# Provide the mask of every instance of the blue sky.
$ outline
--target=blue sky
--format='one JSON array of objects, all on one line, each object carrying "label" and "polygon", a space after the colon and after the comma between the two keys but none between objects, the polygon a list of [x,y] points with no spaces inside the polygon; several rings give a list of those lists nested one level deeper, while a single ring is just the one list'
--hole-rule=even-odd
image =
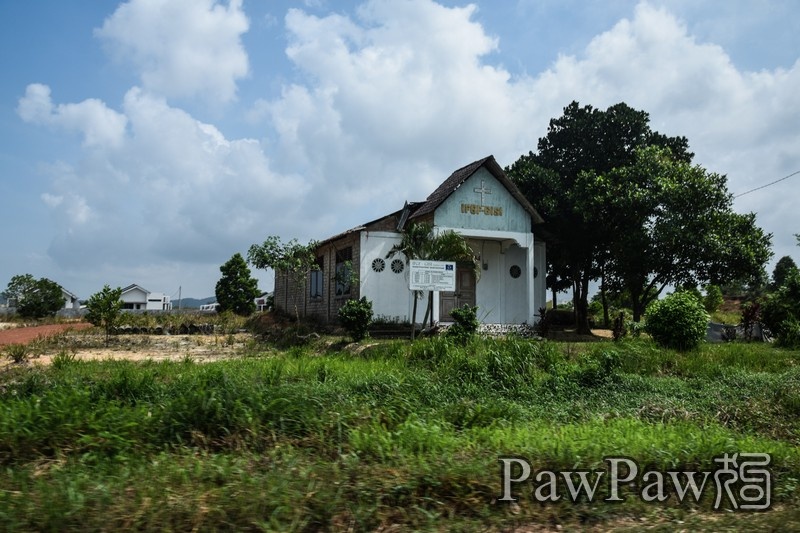
[{"label": "blue sky", "polygon": [[[728,176],[730,192],[740,193],[800,170],[800,23],[796,1],[712,1],[542,0],[456,2],[447,0],[289,1],[136,0],[120,3],[93,1],[0,2],[0,204],[4,213],[0,229],[0,290],[17,273],[51,278],[84,299],[103,287],[137,283],[152,291],[194,297],[212,296],[222,262],[272,234],[298,239],[323,238],[401,207],[404,200],[422,200],[456,168],[492,153],[504,167],[534,148],[549,123],[571,100],[603,108],[621,101],[650,113],[652,126],[663,134],[687,136],[697,164]],[[800,175],[735,200],[736,210],[757,212],[759,224],[773,234],[775,259],[788,254],[800,259],[793,234],[800,233]],[[271,290],[272,274],[256,271],[264,290]]]}]

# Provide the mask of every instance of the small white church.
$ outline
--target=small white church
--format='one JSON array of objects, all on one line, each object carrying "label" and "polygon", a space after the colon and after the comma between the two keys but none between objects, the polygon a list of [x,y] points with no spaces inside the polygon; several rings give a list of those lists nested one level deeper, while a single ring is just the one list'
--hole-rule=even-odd
[{"label": "small white church", "polygon": [[[546,304],[546,245],[535,229],[543,220],[514,184],[508,178],[492,155],[456,170],[423,202],[407,203],[402,209],[319,242],[317,250],[318,269],[309,272],[302,284],[291,281],[284,272],[276,272],[274,303],[277,308],[293,314],[296,306],[301,316],[314,316],[325,322],[335,321],[338,309],[348,300],[366,296],[372,303],[375,317],[390,321],[411,322],[414,293],[409,290],[408,263],[401,253],[387,259],[389,250],[401,241],[402,231],[412,223],[427,222],[437,231],[452,230],[464,236],[479,262],[481,274],[476,278],[473,268],[456,266],[456,291],[434,293],[433,304],[434,320],[443,323],[451,322],[450,310],[465,304],[477,305],[479,321],[486,324],[534,324],[538,319],[538,310]],[[427,293],[418,303],[417,322],[421,322],[427,303]],[[348,275],[347,267],[352,267],[354,276]]]}]

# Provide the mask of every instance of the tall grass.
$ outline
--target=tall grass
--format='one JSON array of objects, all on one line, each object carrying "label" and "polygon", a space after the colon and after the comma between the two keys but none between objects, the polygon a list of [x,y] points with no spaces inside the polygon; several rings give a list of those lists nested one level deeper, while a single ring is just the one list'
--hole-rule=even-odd
[{"label": "tall grass", "polygon": [[372,530],[397,525],[410,529],[502,528],[555,516],[577,524],[608,520],[624,515],[658,512],[634,500],[618,507],[562,504],[548,508],[521,501],[517,516],[494,502],[499,492],[498,455],[526,456],[536,468],[596,468],[607,455],[624,455],[659,468],[708,467],[716,454],[740,452],[772,452],[775,500],[789,508],[798,502],[794,490],[800,479],[800,371],[796,363],[800,354],[752,345],[708,346],[689,354],[659,350],[644,341],[574,347],[514,338],[474,340],[466,346],[453,346],[445,339],[377,343],[359,353],[333,351],[321,356],[305,346],[281,353],[252,351],[247,358],[210,363],[172,362],[79,361],[65,355],[59,366],[10,369],[0,375],[0,519],[11,529],[165,529]]}]

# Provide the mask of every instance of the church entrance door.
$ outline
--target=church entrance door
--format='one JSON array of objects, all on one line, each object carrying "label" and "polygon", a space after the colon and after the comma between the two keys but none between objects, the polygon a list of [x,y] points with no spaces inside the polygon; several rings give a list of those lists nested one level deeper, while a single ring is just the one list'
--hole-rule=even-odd
[{"label": "church entrance door", "polygon": [[467,267],[465,268],[457,266],[456,271],[456,290],[453,292],[440,291],[440,322],[452,322],[453,318],[450,312],[455,308],[461,307],[465,305],[476,306],[476,283],[475,274],[472,268]]}]

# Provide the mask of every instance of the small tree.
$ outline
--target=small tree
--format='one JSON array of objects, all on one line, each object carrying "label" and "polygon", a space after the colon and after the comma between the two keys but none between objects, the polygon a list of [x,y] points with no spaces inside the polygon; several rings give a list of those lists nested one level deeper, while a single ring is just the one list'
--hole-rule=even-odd
[{"label": "small tree", "polygon": [[36,279],[30,274],[13,276],[4,294],[6,298],[14,300],[18,314],[23,317],[37,319],[49,316],[54,316],[58,310],[64,306],[64,299],[61,286],[46,278]]},{"label": "small tree", "polygon": [[772,274],[772,282],[770,286],[771,290],[777,290],[784,286],[789,278],[796,272],[798,272],[798,268],[793,259],[789,256],[784,256],[778,260]]},{"label": "small tree", "polygon": [[296,295],[304,284],[307,273],[311,270],[315,270],[319,268],[316,262],[316,251],[318,243],[312,240],[306,245],[301,245],[295,238],[286,243],[282,243],[280,238],[276,236],[270,236],[260,245],[253,244],[248,251],[248,262],[257,268],[264,269],[271,268],[276,272],[282,272],[293,282],[298,290],[293,291],[292,298],[297,321],[300,322],[299,310]]},{"label": "small tree", "polygon": [[721,307],[723,300],[722,292],[719,286],[711,284],[705,288],[706,293],[703,299],[703,305],[708,313],[715,313]]},{"label": "small tree", "polygon": [[123,303],[121,300],[122,289],[118,287],[113,290],[106,284],[101,291],[92,295],[86,304],[88,311],[86,318],[89,322],[98,327],[102,327],[105,332],[105,343],[108,344],[110,333],[119,321],[121,310]]},{"label": "small tree", "polygon": [[[387,254],[387,259],[398,253],[405,254],[406,262],[417,259],[440,261],[454,261],[470,264],[475,272],[477,280],[480,276],[480,270],[473,251],[463,236],[451,230],[447,230],[439,233],[435,232],[433,226],[427,223],[417,223],[409,226],[404,232],[401,242],[392,247]],[[423,326],[427,321],[429,315],[433,326],[433,291],[430,291],[426,312],[423,322]],[[413,341],[416,318],[418,291],[414,291],[414,299],[412,311],[412,339]]]},{"label": "small tree", "polygon": [[220,312],[231,311],[237,315],[248,316],[256,310],[255,299],[259,294],[258,280],[251,277],[251,272],[245,260],[240,253],[236,253],[225,263],[220,268],[223,277],[216,283],[215,294]]}]

